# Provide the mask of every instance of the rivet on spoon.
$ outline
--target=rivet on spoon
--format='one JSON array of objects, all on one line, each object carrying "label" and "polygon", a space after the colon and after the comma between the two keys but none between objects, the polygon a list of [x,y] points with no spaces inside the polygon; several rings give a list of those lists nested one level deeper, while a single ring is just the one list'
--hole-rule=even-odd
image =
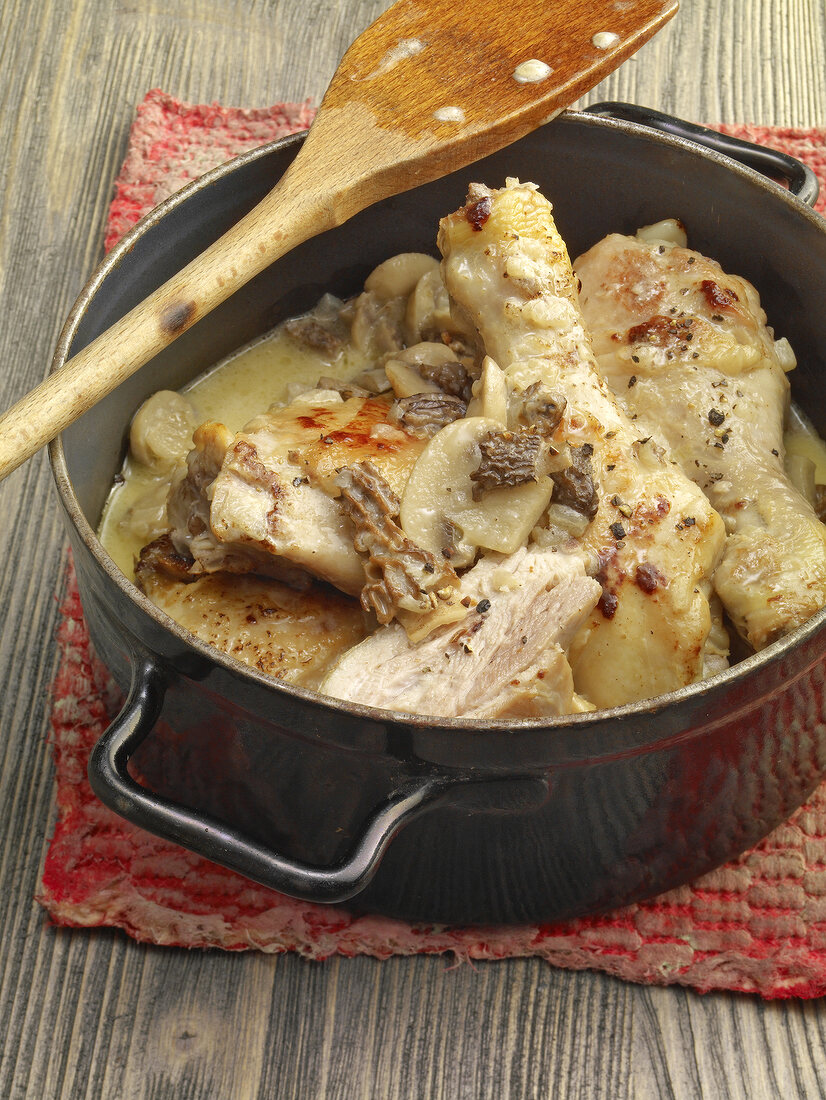
[{"label": "rivet on spoon", "polygon": [[598,32],[592,36],[591,42],[597,48],[603,50],[611,49],[619,43],[620,39],[616,33],[602,31],[604,32]]},{"label": "rivet on spoon", "polygon": [[519,64],[514,71],[513,76],[518,83],[534,83],[546,79],[553,71],[551,67],[546,63],[540,60],[535,59],[531,59]]},{"label": "rivet on spoon", "polygon": [[448,106],[437,109],[432,115],[437,121],[461,123],[465,121],[465,114],[462,108],[454,106]]}]

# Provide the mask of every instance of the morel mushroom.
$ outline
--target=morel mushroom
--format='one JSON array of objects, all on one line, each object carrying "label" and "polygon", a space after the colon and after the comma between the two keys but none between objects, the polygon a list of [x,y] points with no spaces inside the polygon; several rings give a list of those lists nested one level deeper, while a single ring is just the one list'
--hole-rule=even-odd
[{"label": "morel mushroom", "polygon": [[593,478],[591,459],[593,452],[592,444],[586,444],[570,448],[571,463],[562,470],[551,474],[554,484],[553,500],[555,504],[567,506],[592,520],[598,511],[598,497]]},{"label": "morel mushroom", "polygon": [[534,382],[518,395],[518,410],[517,415],[520,422],[533,427],[542,435],[552,435],[560,423],[567,404],[566,398],[540,382]]},{"label": "morel mushroom", "polygon": [[452,602],[458,582],[456,573],[443,557],[434,555],[407,538],[396,520],[399,512],[399,499],[373,464],[366,461],[341,469],[336,478],[345,512],[356,528],[354,546],[360,554],[366,555],[364,566],[366,581],[359,598],[365,610],[375,612],[379,623],[388,623],[402,611],[426,614],[442,603]]},{"label": "morel mushroom", "polygon": [[542,445],[539,435],[524,431],[514,432],[502,430],[491,430],[479,443],[481,458],[478,468],[469,475],[473,484],[473,499],[478,501],[489,491],[507,486],[515,486],[539,480],[538,466]]},{"label": "morel mushroom", "polygon": [[448,424],[464,416],[466,409],[465,403],[458,397],[439,392],[425,392],[398,399],[391,408],[389,418],[406,432],[416,438],[430,438]]}]

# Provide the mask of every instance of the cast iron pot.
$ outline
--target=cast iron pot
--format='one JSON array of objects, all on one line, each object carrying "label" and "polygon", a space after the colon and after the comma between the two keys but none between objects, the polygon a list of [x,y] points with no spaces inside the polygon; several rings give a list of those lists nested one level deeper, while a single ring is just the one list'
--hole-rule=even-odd
[{"label": "cast iron pot", "polygon": [[[635,123],[571,112],[493,157],[444,179],[381,203],[280,261],[193,328],[63,434],[50,451],[93,645],[127,695],[125,705],[99,743],[89,766],[92,785],[103,802],[132,821],[289,895],[418,921],[460,923],[546,921],[625,904],[682,883],[749,848],[802,803],[826,769],[826,702],[822,684],[826,613],[820,612],[794,634],[710,680],[649,702],[555,720],[481,723],[426,718],[351,705],[270,680],[197,640],[151,604],[117,569],[93,533],[110,485],[122,462],[129,419],[143,399],[158,388],[178,388],[225,354],[315,303],[324,291],[350,296],[376,264],[396,251],[433,250],[438,218],[462,205],[469,180],[500,186],[508,174],[538,182],[554,203],[559,227],[574,256],[611,230],[628,231],[671,215],[683,219],[693,245],[754,282],[779,333],[789,337],[801,363],[794,373],[795,398],[825,433],[826,224],[789,191],[714,151]],[[54,366],[60,366],[252,207],[285,171],[303,139],[293,137],[250,152],[190,186],[155,210],[111,253],[82,293],[62,334]],[[781,159],[779,165],[812,200],[811,181]]]}]

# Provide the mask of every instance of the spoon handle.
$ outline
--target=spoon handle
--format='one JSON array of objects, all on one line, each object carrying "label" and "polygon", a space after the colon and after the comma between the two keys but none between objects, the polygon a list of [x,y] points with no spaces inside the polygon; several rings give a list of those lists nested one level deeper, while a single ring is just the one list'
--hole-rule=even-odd
[{"label": "spoon handle", "polygon": [[509,0],[508,5],[482,4],[480,10],[451,0],[398,0],[351,45],[336,73],[298,157],[273,191],[220,239],[0,417],[0,480],[190,327],[273,262],[310,237],[343,222],[380,199],[437,178],[505,146],[552,117],[628,57],[676,12],[677,0],[546,0]]},{"label": "spoon handle", "polygon": [[0,416],[0,481],[160,351],[275,260],[310,237],[335,224],[329,193],[308,192],[296,185],[301,174],[288,172],[269,195],[207,250],[181,270]]}]

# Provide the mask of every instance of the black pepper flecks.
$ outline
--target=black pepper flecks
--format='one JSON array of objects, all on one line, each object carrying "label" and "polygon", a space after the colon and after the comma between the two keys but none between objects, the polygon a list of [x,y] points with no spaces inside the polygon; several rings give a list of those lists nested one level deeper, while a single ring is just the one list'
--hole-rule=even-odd
[{"label": "black pepper flecks", "polygon": [[624,539],[626,536],[626,532],[621,522],[618,521],[611,524],[609,528],[615,539],[620,540]]},{"label": "black pepper flecks", "polygon": [[718,427],[725,421],[725,414],[718,409],[713,408],[708,411],[708,420],[713,426]]},{"label": "black pepper flecks", "polygon": [[491,605],[491,601],[485,597],[484,599],[480,600],[475,609],[479,614],[483,614],[490,610]]}]

